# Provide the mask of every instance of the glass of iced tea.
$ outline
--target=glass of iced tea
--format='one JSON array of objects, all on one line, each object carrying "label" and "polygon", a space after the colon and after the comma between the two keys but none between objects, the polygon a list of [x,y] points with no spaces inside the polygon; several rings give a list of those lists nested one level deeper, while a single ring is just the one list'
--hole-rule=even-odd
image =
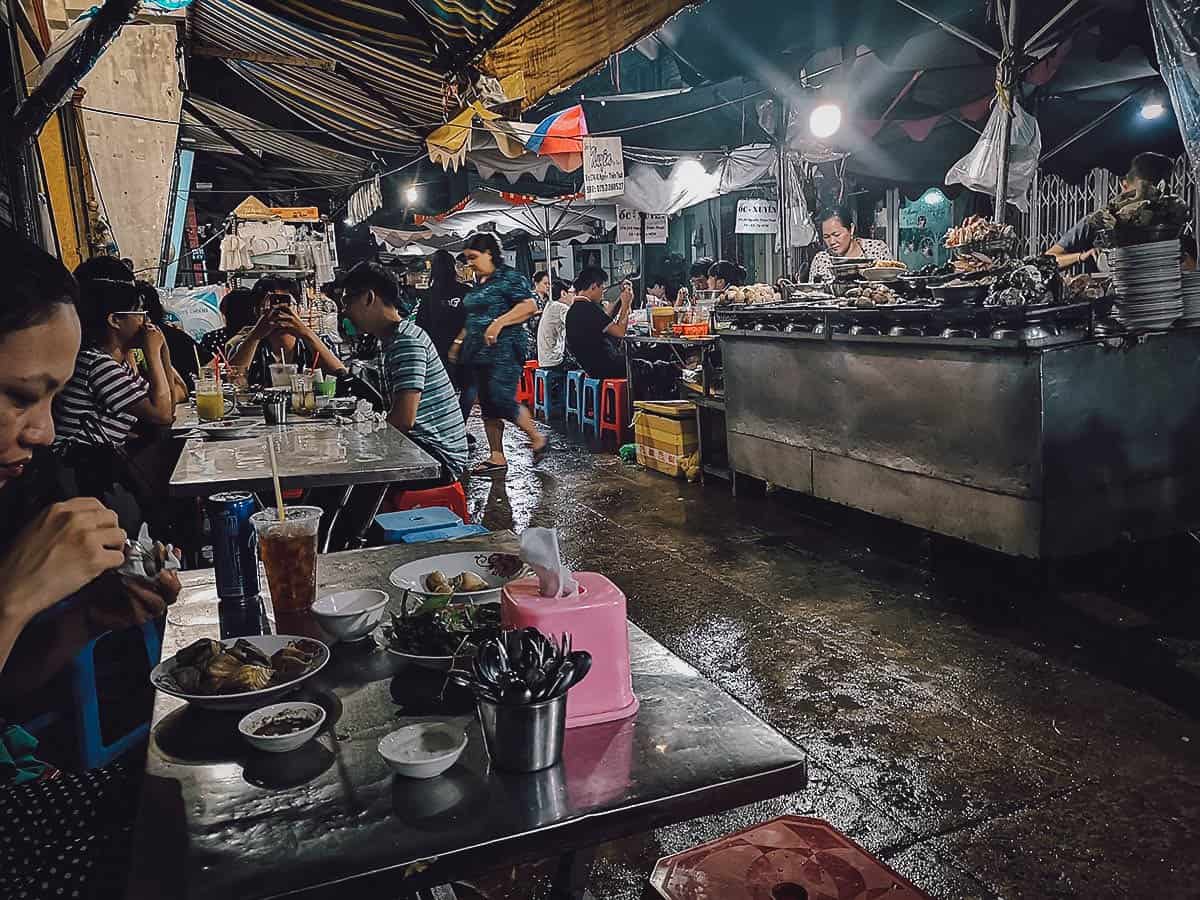
[{"label": "glass of iced tea", "polygon": [[251,519],[259,539],[260,555],[265,568],[274,613],[276,634],[324,637],[309,609],[317,597],[316,565],[319,523],[322,511],[319,507],[294,506],[286,508],[284,521],[280,521],[277,509],[269,508],[254,514]]}]

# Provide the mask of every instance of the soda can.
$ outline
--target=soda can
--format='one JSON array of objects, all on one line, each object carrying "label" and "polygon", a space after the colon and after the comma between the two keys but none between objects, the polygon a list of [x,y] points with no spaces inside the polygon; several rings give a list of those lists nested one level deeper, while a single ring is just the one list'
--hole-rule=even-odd
[{"label": "soda can", "polygon": [[211,525],[217,592],[221,599],[256,597],[260,591],[258,563],[258,543],[255,531],[250,519],[255,510],[256,500],[250,492],[235,491],[215,494],[208,499],[206,506]]},{"label": "soda can", "polygon": [[222,640],[241,637],[268,635],[272,633],[271,624],[267,616],[264,603],[260,596],[231,598],[220,599],[218,605],[220,636]]}]

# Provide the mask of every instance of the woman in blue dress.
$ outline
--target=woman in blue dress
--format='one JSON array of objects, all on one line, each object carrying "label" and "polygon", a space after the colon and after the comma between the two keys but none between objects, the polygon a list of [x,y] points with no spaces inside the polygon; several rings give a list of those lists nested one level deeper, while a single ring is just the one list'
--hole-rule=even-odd
[{"label": "woman in blue dress", "polygon": [[526,331],[521,325],[538,312],[533,289],[527,278],[504,262],[501,245],[494,234],[478,233],[469,240],[464,251],[467,261],[477,274],[479,282],[462,300],[467,317],[464,328],[451,347],[451,359],[457,358],[465,373],[464,390],[471,384],[476,385],[490,452],[488,458],[470,470],[472,474],[490,474],[503,472],[508,468],[503,446],[504,421],[514,422],[530,438],[535,464],[549,451],[549,440],[537,430],[529,410],[516,402],[515,395],[526,357]]}]

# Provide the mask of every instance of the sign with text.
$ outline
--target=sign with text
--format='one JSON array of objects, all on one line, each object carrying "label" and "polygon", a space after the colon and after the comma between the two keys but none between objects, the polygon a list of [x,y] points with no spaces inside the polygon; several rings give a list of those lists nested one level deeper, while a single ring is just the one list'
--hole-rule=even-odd
[{"label": "sign with text", "polygon": [[588,201],[623,196],[625,177],[623,159],[622,140],[618,137],[598,137],[584,136],[583,141],[584,196]]},{"label": "sign with text", "polygon": [[777,234],[779,230],[779,211],[777,201],[760,199],[740,199],[737,206],[735,233],[742,234]]},{"label": "sign with text", "polygon": [[[617,205],[617,244],[639,244],[641,240],[640,212]],[[668,238],[668,216],[664,214],[645,214],[645,243],[666,245]]]}]

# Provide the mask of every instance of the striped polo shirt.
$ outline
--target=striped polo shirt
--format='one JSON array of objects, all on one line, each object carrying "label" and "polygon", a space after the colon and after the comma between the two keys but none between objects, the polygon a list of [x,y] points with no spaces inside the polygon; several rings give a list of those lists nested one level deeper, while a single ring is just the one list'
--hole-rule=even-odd
[{"label": "striped polo shirt", "polygon": [[408,436],[437,458],[456,477],[465,472],[468,456],[465,426],[455,391],[429,334],[410,320],[401,320],[391,335],[382,340],[385,384],[390,398],[400,391],[415,390],[421,393],[415,420]]},{"label": "striped polo shirt", "polygon": [[74,374],[56,400],[54,408],[56,443],[77,443],[121,447],[126,443],[139,418],[130,409],[149,394],[149,386],[137,373],[105,352],[95,349],[82,349],[77,358]]}]

